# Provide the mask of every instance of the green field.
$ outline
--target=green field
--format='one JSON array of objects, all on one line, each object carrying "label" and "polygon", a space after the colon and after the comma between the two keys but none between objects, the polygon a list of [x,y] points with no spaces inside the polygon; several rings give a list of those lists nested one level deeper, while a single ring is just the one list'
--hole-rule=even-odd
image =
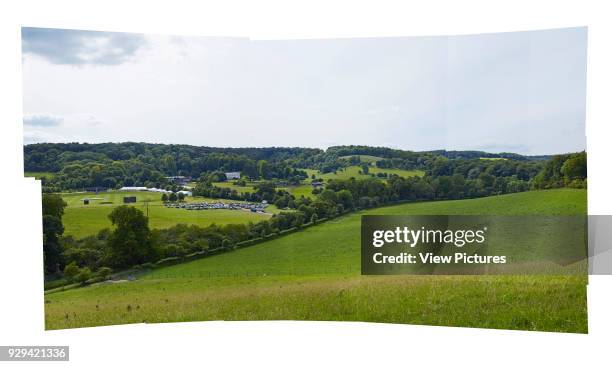
[{"label": "green field", "polygon": [[214,186],[224,188],[228,188],[232,190],[234,190],[239,193],[252,192],[256,191],[255,190],[255,183],[250,183],[252,182],[247,183],[247,185],[243,187],[243,186],[234,185],[232,181],[228,181],[224,182],[217,182],[213,183]]},{"label": "green field", "polygon": [[[371,178],[372,176],[358,173],[363,169],[357,166],[348,166],[350,167],[343,168],[334,173],[327,173],[323,174],[316,170],[310,169],[304,169],[307,173],[309,178],[301,185],[297,186],[281,187],[288,191],[297,198],[301,196],[307,197],[312,199],[316,196],[312,194],[313,188],[311,185],[312,175],[318,178],[324,179],[326,181],[332,179],[348,179],[352,177],[359,179]],[[381,172],[389,174],[395,174],[401,177],[423,176],[424,172],[416,170],[386,169],[379,168],[372,165],[369,169],[371,174],[375,174]],[[373,162],[381,158],[370,156],[361,156],[364,161]],[[347,158],[350,156],[342,157],[343,158]]]},{"label": "green field", "polygon": [[[63,199],[68,203],[63,218],[65,229],[64,235],[71,235],[77,238],[95,234],[100,230],[111,226],[108,215],[116,206],[123,205],[122,201],[124,196],[136,196],[138,201],[134,204],[128,204],[136,207],[146,213],[148,207],[149,225],[153,228],[167,228],[179,223],[207,226],[213,223],[220,224],[233,224],[255,222],[269,219],[271,214],[279,211],[272,205],[266,210],[269,214],[263,214],[240,210],[200,210],[200,211],[169,208],[164,207],[159,193],[137,192],[122,192],[114,191],[99,193],[72,193],[62,194]],[[219,201],[230,202],[231,200],[208,199],[196,197],[197,198],[188,197],[185,201]],[[84,205],[82,201],[85,197],[90,199],[90,205]]]},{"label": "green field", "polygon": [[[319,171],[311,169],[304,169],[310,178],[314,174],[317,178],[321,178],[326,181],[330,179],[348,179],[352,177],[359,179],[371,178],[371,176],[358,173],[363,169],[358,166],[349,166],[338,170],[337,172],[325,173],[320,173]],[[375,174],[380,172],[390,174],[396,174],[402,177],[423,176],[424,172],[417,170],[386,169],[370,166],[369,172]]]},{"label": "green field", "polygon": [[288,191],[297,198],[301,197],[302,196],[313,199],[315,198],[315,195],[312,193],[313,189],[312,185],[310,183],[306,183],[298,186],[292,186],[281,188]]},{"label": "green field", "polygon": [[562,189],[530,192],[470,200],[415,203],[380,208],[347,215],[281,238],[236,251],[152,271],[134,281],[99,285],[45,295],[46,328],[52,329],[126,323],[213,320],[251,320],[272,319],[365,321],[574,332],[587,332],[586,293],[586,276],[360,276],[360,215],[365,214],[477,214],[522,215],[534,214],[565,215],[586,213],[586,190]]},{"label": "green field", "polygon": [[424,175],[424,171],[414,170],[393,169],[389,168],[380,168],[373,166],[369,168],[369,173],[373,174],[382,173],[386,173],[390,175],[394,174],[405,178],[412,177],[416,176],[421,177]]},{"label": "green field", "polygon": [[[308,198],[314,199],[315,195],[311,193],[313,189],[310,182],[312,180],[308,179],[303,183],[299,185],[285,186],[278,186],[277,189],[287,191],[293,195],[297,198],[301,196],[310,197]],[[254,181],[252,182],[248,182],[246,187],[235,186],[232,182],[217,182],[212,185],[219,187],[224,187],[229,188],[235,190],[240,193],[251,192],[255,192],[255,187],[259,181]]]}]

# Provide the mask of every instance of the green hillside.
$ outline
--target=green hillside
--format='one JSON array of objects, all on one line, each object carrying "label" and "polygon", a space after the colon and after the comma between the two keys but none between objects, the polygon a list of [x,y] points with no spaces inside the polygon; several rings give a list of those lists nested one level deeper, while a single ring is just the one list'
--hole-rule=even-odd
[{"label": "green hillside", "polygon": [[533,214],[566,215],[586,213],[586,190],[563,189],[530,192],[478,199],[404,204],[354,213],[278,239],[240,250],[149,272],[135,281],[98,285],[46,295],[46,326],[50,329],[135,322],[167,322],[172,321],[286,319],[370,321],[572,332],[586,332],[586,277],[576,276],[359,276],[359,227],[361,214],[480,214],[521,215]]},{"label": "green hillside", "polygon": [[435,214],[462,215],[478,215],[482,214],[501,215],[527,215],[534,214],[565,215],[586,214],[586,190],[564,190],[535,191],[485,198],[465,200],[413,203],[392,206],[368,210],[344,216],[294,234],[258,245],[223,255],[157,270],[147,275],[147,278],[174,276],[190,272],[210,271],[214,273],[241,272],[257,272],[270,274],[291,272],[313,274],[334,272],[341,273],[351,272],[356,274],[360,273],[360,225],[361,215],[430,215]]},{"label": "green hillside", "polygon": [[[339,180],[352,178],[361,179],[369,178],[372,176],[358,173],[363,169],[358,166],[350,166],[339,169],[337,172],[322,173],[316,170],[308,169],[304,169],[307,173],[309,177],[314,174],[317,178],[321,178],[325,180],[333,179],[337,179]],[[371,166],[369,169],[371,174],[381,173],[396,174],[402,177],[423,176],[424,172],[417,170],[386,169]]]},{"label": "green hillside", "polygon": [[213,183],[213,185],[218,187],[225,188],[229,188],[230,190],[234,190],[240,193],[243,193],[247,192],[251,193],[255,191],[255,183],[247,183],[246,186],[242,186],[234,185],[234,182],[230,181],[225,181],[227,182],[217,182]]}]

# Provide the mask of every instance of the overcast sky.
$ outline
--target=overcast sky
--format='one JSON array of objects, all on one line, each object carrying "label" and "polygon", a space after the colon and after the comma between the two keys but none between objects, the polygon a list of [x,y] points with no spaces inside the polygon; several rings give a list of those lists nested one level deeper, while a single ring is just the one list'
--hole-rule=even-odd
[{"label": "overcast sky", "polygon": [[180,37],[32,28],[23,28],[24,142],[111,142],[136,141],[225,147],[278,146],[326,147],[353,144],[390,147],[417,151],[438,149],[549,154],[585,150],[586,28],[463,36],[437,37],[259,41],[237,38]]}]

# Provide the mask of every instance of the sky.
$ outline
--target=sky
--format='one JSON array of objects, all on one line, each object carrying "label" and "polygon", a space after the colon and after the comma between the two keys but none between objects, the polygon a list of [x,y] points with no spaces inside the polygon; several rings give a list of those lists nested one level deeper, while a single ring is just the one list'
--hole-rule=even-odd
[{"label": "sky", "polygon": [[246,38],[187,37],[37,28],[22,28],[24,143],[51,142],[122,142],[129,141],[223,147],[249,147],[290,146],[326,148],[337,145],[370,145],[417,151],[440,149],[509,152],[531,155],[564,153],[585,150],[587,28],[583,27],[537,31],[454,36],[300,40],[250,40]]}]

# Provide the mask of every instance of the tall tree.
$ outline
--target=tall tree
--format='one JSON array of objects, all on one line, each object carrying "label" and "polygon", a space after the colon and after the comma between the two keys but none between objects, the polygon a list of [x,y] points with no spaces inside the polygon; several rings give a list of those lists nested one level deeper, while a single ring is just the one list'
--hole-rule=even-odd
[{"label": "tall tree", "polygon": [[54,194],[43,194],[42,201],[43,225],[43,246],[44,268],[46,274],[58,273],[63,264],[63,259],[62,254],[63,250],[59,241],[59,237],[63,234],[64,230],[62,222],[62,217],[66,204],[63,200],[60,195]]},{"label": "tall tree", "polygon": [[62,199],[61,195],[55,194],[43,194],[42,199],[42,215],[49,215],[54,216],[61,219],[64,213],[64,209],[68,204]]},{"label": "tall tree", "polygon": [[144,216],[143,212],[132,206],[127,206],[123,205],[115,208],[108,216],[115,228],[109,238],[108,243],[111,250],[112,261],[117,268],[123,268],[151,261],[155,255],[155,251],[150,230],[148,226],[148,218]]},{"label": "tall tree", "polygon": [[561,167],[560,171],[564,176],[564,178],[567,182],[578,179],[579,180],[584,180],[587,176],[587,159],[585,151],[580,153],[574,154],[568,157]]}]

